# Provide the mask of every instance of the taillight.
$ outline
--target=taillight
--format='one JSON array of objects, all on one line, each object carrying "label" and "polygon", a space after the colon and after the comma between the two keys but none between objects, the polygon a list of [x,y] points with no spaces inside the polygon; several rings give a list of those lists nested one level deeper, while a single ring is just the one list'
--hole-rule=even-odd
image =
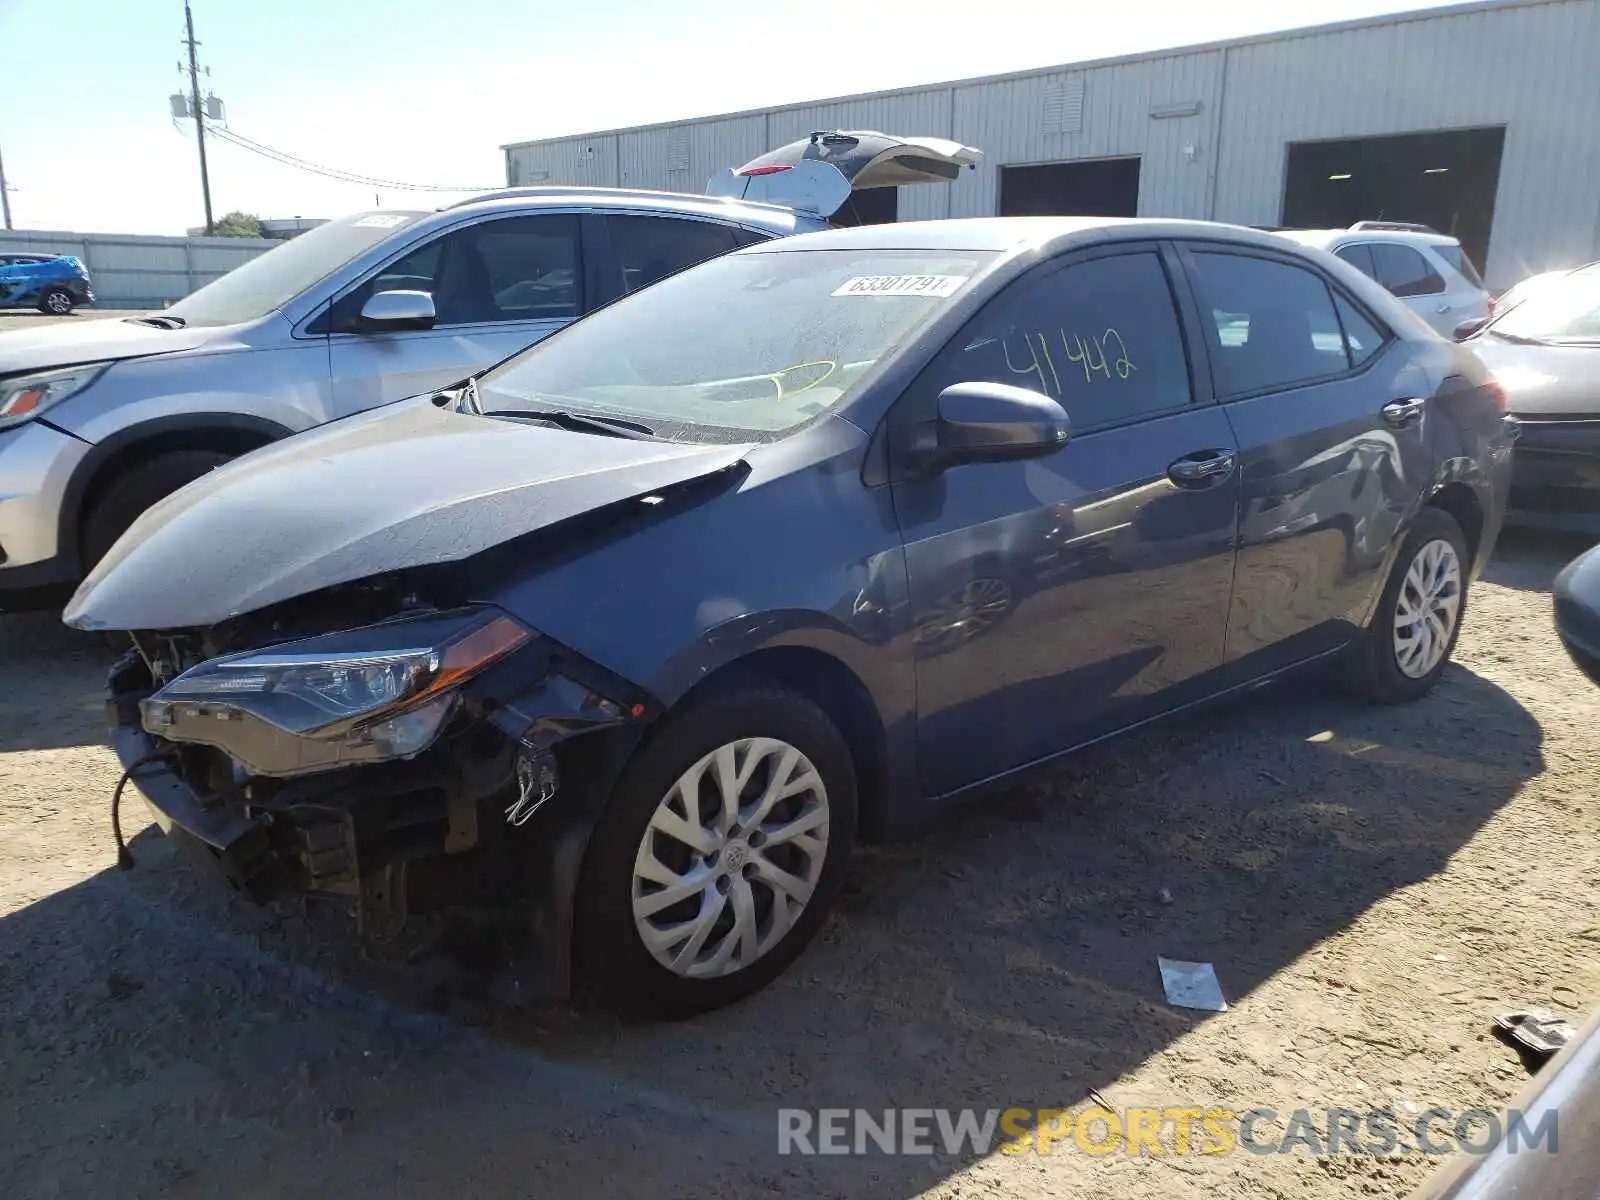
[{"label": "taillight", "polygon": [[1501,384],[1496,380],[1491,378],[1483,387],[1484,394],[1488,396],[1499,412],[1503,413],[1507,412],[1508,402],[1507,393]]},{"label": "taillight", "polygon": [[742,168],[734,174],[745,177],[769,175],[783,172],[792,169],[792,164],[776,164],[763,166]]}]

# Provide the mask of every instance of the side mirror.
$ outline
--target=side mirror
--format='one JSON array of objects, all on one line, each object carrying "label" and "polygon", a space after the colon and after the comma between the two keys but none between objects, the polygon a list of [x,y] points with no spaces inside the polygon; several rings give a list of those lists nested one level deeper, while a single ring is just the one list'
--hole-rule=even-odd
[{"label": "side mirror", "polygon": [[1069,416],[1058,402],[1042,393],[1006,384],[983,382],[958,383],[943,390],[937,398],[936,453],[939,468],[969,462],[1017,460],[1047,454],[1067,444],[1072,434]]},{"label": "side mirror", "polygon": [[432,294],[416,290],[392,290],[375,293],[364,303],[357,328],[367,331],[393,331],[431,328],[436,320],[436,312]]},{"label": "side mirror", "polygon": [[1480,331],[1488,324],[1490,317],[1470,318],[1461,322],[1455,326],[1452,332],[1453,341],[1463,341]]}]

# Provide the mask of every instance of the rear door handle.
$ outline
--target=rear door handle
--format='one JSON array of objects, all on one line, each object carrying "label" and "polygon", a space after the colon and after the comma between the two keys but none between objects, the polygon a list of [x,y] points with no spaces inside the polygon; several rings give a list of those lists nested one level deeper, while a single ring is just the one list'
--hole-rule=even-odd
[{"label": "rear door handle", "polygon": [[1167,475],[1172,482],[1182,487],[1193,489],[1212,487],[1224,481],[1233,473],[1237,460],[1237,454],[1234,450],[1214,449],[1189,454],[1173,462],[1167,470]]},{"label": "rear door handle", "polygon": [[1393,427],[1405,427],[1420,419],[1425,409],[1425,400],[1417,398],[1396,400],[1384,405],[1381,411],[1384,420]]}]

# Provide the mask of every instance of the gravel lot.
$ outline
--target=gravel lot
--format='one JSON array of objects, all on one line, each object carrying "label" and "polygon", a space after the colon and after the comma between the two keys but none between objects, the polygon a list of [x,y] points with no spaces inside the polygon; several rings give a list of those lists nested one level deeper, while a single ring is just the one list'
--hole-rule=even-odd
[{"label": "gravel lot", "polygon": [[[327,909],[252,908],[197,877],[132,805],[124,808],[140,867],[115,872],[105,807],[118,770],[99,740],[103,651],[44,617],[0,619],[0,1170],[8,1196],[588,1196],[1286,1197],[1399,1195],[1425,1176],[1430,1160],[1285,1156],[1089,1157],[1067,1143],[1048,1156],[799,1159],[775,1154],[778,1107],[1081,1107],[1093,1089],[1113,1105],[1498,1107],[1526,1078],[1517,1056],[1485,1031],[1497,1008],[1536,1002],[1586,1015],[1600,993],[1600,873],[1594,870],[1600,788],[1600,694],[1568,665],[1550,628],[1547,584],[1574,544],[1515,539],[1477,589],[1456,664],[1430,699],[1399,711],[1356,708],[1313,680],[1286,684],[1085,754],[1050,778],[959,816],[918,841],[859,855],[844,905],[815,947],[773,988],[737,1008],[680,1025],[627,1026],[572,1006],[518,1007],[478,986],[475,946],[461,939],[407,964],[362,949]],[[1156,955],[1214,961],[1232,1010],[1212,1016],[1164,1005]]]}]

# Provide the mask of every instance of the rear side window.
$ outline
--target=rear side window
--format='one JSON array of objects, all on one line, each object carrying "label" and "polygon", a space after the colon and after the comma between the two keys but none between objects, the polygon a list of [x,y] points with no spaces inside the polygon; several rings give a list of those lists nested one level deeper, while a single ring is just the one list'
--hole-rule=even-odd
[{"label": "rear side window", "polygon": [[1373,262],[1371,250],[1367,244],[1360,244],[1341,247],[1335,251],[1336,256],[1355,267],[1370,278],[1377,279],[1376,267]]},{"label": "rear side window", "polygon": [[621,289],[624,293],[634,291],[695,264],[732,251],[740,245],[732,227],[703,220],[649,216],[619,215],[606,218],[612,244],[622,274]]},{"label": "rear side window", "polygon": [[984,310],[957,339],[958,345],[935,371],[937,390],[958,382],[997,382],[1031,389],[1059,399],[1077,429],[1088,429],[1137,419],[1188,405],[1191,395],[1186,355],[1168,277],[1156,252],[1137,252],[1090,260],[1014,284]]},{"label": "rear side window", "polygon": [[1279,261],[1237,254],[1193,253],[1192,258],[1204,312],[1209,316],[1208,330],[1219,392],[1229,398],[1298,386],[1344,373],[1350,368],[1350,359],[1332,295],[1321,277],[1309,270]]},{"label": "rear side window", "polygon": [[1444,281],[1415,249],[1403,245],[1388,243],[1374,243],[1371,247],[1377,280],[1394,295],[1401,298],[1442,293],[1445,289]]},{"label": "rear side window", "polygon": [[1461,246],[1457,245],[1435,245],[1433,250],[1473,286],[1480,289],[1486,288],[1484,282],[1474,263]]}]

